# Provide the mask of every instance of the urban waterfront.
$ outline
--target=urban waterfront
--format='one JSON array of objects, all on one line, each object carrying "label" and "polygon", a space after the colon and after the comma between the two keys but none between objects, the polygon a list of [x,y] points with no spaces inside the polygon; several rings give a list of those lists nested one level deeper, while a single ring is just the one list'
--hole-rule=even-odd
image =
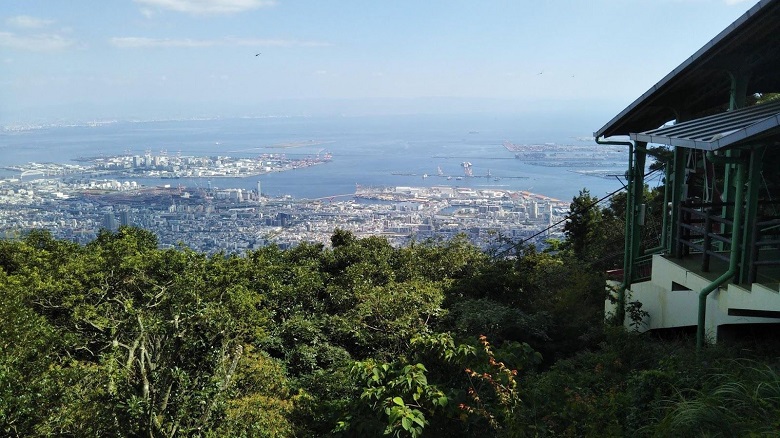
[{"label": "urban waterfront", "polygon": [[335,228],[347,229],[359,236],[383,235],[399,246],[414,240],[445,239],[461,233],[485,249],[501,238],[538,243],[561,232],[561,225],[549,228],[564,217],[572,197],[585,187],[598,198],[618,189],[626,152],[617,146],[599,146],[571,133],[535,132],[505,121],[486,118],[392,118],[275,118],[118,123],[63,127],[15,127],[1,133],[0,232],[12,237],[32,228],[47,228],[59,237],[87,243],[102,228],[114,229],[122,224],[139,226],[156,232],[163,247],[183,244],[197,250],[235,252],[273,243],[285,247],[305,242],[326,243]]}]

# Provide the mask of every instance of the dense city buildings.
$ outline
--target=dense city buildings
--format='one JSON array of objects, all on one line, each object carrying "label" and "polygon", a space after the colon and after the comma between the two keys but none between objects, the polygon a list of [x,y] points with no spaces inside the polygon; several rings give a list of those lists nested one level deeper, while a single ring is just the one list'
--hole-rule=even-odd
[{"label": "dense city buildings", "polygon": [[[164,247],[183,245],[204,252],[238,252],[271,244],[288,247],[304,242],[319,242],[327,244],[335,228],[348,230],[359,236],[379,235],[386,237],[395,245],[403,245],[412,240],[447,239],[462,233],[484,249],[503,240],[541,242],[560,233],[560,227],[553,227],[568,210],[568,203],[527,192],[492,189],[479,190],[446,186],[436,187],[357,187],[353,196],[318,200],[294,199],[290,197],[270,198],[262,195],[260,180],[256,190],[233,189],[191,188],[169,184],[156,187],[145,187],[131,180],[99,179],[84,173],[98,171],[51,164],[31,174],[29,164],[26,176],[0,180],[0,235],[10,238],[35,228],[48,229],[56,236],[85,244],[95,238],[100,229],[116,230],[121,225],[137,226],[155,232]],[[110,163],[135,166],[134,162],[105,160]]]}]

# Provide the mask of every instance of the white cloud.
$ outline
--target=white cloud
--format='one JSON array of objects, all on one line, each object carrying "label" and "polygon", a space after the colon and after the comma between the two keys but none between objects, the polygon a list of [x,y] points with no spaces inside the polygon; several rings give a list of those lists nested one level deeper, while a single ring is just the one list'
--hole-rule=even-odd
[{"label": "white cloud", "polygon": [[153,10],[148,8],[141,8],[139,12],[147,18],[152,18],[154,15],[155,14]]},{"label": "white cloud", "polygon": [[327,47],[333,45],[329,43],[318,41],[303,41],[297,40],[275,39],[237,38],[229,37],[222,40],[225,45],[247,46],[258,47]]},{"label": "white cloud", "polygon": [[203,15],[210,14],[231,14],[264,7],[272,6],[276,4],[276,0],[134,0],[138,3],[154,7],[180,12]]},{"label": "white cloud", "polygon": [[75,45],[75,40],[65,37],[59,34],[66,33],[65,34],[72,32],[69,28],[60,29],[59,33],[34,33],[36,29],[40,29],[51,26],[54,22],[54,20],[47,19],[25,15],[20,15],[6,18],[5,22],[8,26],[20,29],[20,33],[12,32],[0,31],[0,46],[17,50],[28,51],[53,51],[65,49]]},{"label": "white cloud", "polygon": [[22,15],[11,17],[6,19],[6,23],[10,26],[21,28],[29,29],[40,28],[45,27],[53,23],[53,20],[38,18],[30,16]]},{"label": "white cloud", "polygon": [[219,39],[203,40],[191,39],[187,38],[181,39],[134,37],[115,37],[110,39],[110,43],[115,46],[121,48],[169,48],[173,47],[190,48],[195,48],[223,46],[266,47],[321,47],[330,46],[329,43],[314,41],[306,41],[275,39],[257,39],[235,38],[231,37]]},{"label": "white cloud", "polygon": [[180,47],[209,47],[215,45],[214,41],[204,40],[180,39],[159,39],[140,37],[116,37],[110,39],[111,44],[120,48],[137,48]]},{"label": "white cloud", "polygon": [[49,34],[43,34],[27,36],[22,36],[7,32],[0,32],[0,47],[5,47],[18,50],[37,51],[50,51],[61,50],[72,46],[76,43],[73,40],[67,39],[59,35]]}]

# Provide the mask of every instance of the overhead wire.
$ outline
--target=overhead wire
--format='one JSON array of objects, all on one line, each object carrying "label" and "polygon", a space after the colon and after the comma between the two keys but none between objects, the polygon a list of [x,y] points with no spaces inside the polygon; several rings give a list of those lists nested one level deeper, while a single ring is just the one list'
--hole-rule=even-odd
[{"label": "overhead wire", "polygon": [[[621,187],[594,201],[577,211],[570,213],[560,220],[537,232],[530,236],[517,242],[510,242],[511,245],[505,249],[496,253],[496,257],[502,257],[507,255],[512,250],[545,233],[570,219],[576,215],[584,213],[605,200],[611,198],[619,192],[625,190],[625,187]],[[651,171],[645,175],[645,179],[663,169],[663,167]]]}]

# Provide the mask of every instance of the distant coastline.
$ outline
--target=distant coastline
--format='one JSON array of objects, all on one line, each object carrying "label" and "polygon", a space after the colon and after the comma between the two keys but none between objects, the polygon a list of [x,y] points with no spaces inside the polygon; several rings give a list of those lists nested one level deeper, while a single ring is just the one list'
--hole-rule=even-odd
[{"label": "distant coastline", "polygon": [[[355,184],[370,186],[431,186],[440,184],[477,189],[492,188],[539,193],[557,199],[570,199],[585,187],[598,196],[622,187],[616,179],[598,178],[581,171],[602,170],[608,174],[622,173],[627,153],[619,148],[588,145],[577,137],[577,133],[563,130],[539,130],[526,121],[512,117],[435,115],[408,117],[288,117],[266,116],[239,118],[199,118],[126,122],[111,120],[80,125],[51,125],[44,129],[0,133],[0,168],[17,167],[29,162],[85,164],[72,159],[78,157],[93,159],[124,155],[129,156],[160,155],[159,151],[167,150],[169,156],[230,156],[250,158],[288,150],[287,159],[301,159],[325,153],[325,148],[337,158],[324,166],[308,166],[296,172],[267,172],[245,170],[239,174],[200,175],[220,181],[219,187],[251,189],[261,179],[265,190],[271,196],[291,195],[295,198],[317,198],[354,191]],[[549,150],[534,159],[519,158],[501,145],[507,139],[529,145],[550,143]],[[152,186],[175,179],[181,184],[197,186],[199,175],[176,175],[170,172],[164,179],[157,175],[136,175],[141,183]],[[464,162],[471,163],[472,179],[465,174]],[[597,154],[612,157],[608,160],[591,160]],[[2,175],[12,176],[14,171],[2,171]],[[556,167],[545,167],[543,163],[554,163]]]}]

